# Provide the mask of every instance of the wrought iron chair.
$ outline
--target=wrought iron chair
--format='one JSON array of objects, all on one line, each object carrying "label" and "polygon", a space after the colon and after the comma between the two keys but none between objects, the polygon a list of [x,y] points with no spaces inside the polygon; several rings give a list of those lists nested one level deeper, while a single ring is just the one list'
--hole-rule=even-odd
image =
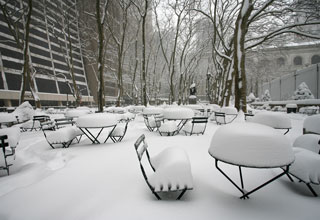
[{"label": "wrought iron chair", "polygon": [[124,120],[120,121],[112,132],[110,136],[110,138],[114,143],[119,142],[121,142],[125,135],[127,131],[128,124],[130,120],[131,119],[126,119],[128,120]]},{"label": "wrought iron chair", "polygon": [[8,175],[9,175],[9,168],[12,164],[7,161],[7,158],[15,155],[15,150],[13,147],[9,152],[6,148],[10,147],[9,146],[8,140],[8,136],[6,135],[1,135],[0,138],[0,154],[3,154],[1,155],[0,156],[1,163],[0,165],[0,169],[2,169],[6,170]]},{"label": "wrought iron chair", "polygon": [[[177,184],[176,181],[171,179],[173,175],[166,176],[168,183],[162,182],[159,187],[159,184],[154,184],[154,178],[159,170],[161,170],[161,163],[168,163],[167,170],[175,170],[170,168],[170,162],[166,161],[164,156],[161,159],[162,154],[172,154],[170,153],[176,154],[176,153],[180,154],[180,151],[176,152],[169,150],[174,150],[173,148],[166,150],[162,151],[157,157],[153,163],[148,151],[148,146],[145,140],[145,136],[143,133],[136,141],[134,145],[140,165],[141,170],[144,178],[147,184],[151,191],[155,196],[158,200],[162,200],[158,193],[180,192],[176,200],[180,200],[187,190],[193,189],[192,182],[191,169],[187,170],[190,168],[189,160],[187,159],[184,161],[186,166],[184,172],[179,172],[174,176],[180,175],[184,173],[188,177],[189,177],[188,181],[183,182],[183,184]],[[150,175],[147,175],[147,168],[151,169],[154,172]],[[143,161],[147,160],[149,165],[148,167],[145,167]],[[181,154],[178,158],[184,160],[185,155]],[[171,158],[175,158],[173,155]],[[142,159],[146,157],[146,160]],[[160,173],[163,174],[165,173]]]},{"label": "wrought iron chair", "polygon": [[208,120],[208,118],[206,117],[193,117],[191,122],[187,122],[185,126],[184,126],[182,130],[184,131],[185,135],[189,135],[188,134],[191,136],[193,134],[197,134],[197,135],[201,134],[203,135],[206,129],[207,124]]}]

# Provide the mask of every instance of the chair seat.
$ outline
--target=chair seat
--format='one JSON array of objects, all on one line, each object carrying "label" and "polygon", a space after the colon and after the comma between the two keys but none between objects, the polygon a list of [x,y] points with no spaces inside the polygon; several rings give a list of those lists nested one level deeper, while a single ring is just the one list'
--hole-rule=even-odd
[{"label": "chair seat", "polygon": [[47,139],[49,143],[54,144],[59,144],[68,142],[74,139],[77,135],[77,130],[74,128],[76,127],[65,127],[58,130],[47,133]]},{"label": "chair seat", "polygon": [[173,132],[177,131],[178,128],[175,122],[173,121],[169,121],[165,122],[160,126],[159,131],[160,132]]},{"label": "chair seat", "polygon": [[151,164],[155,168],[155,172],[150,178],[150,183],[154,188],[154,192],[168,191],[172,191],[184,189],[193,189],[193,180],[191,172],[191,167],[190,162],[188,156],[185,151],[179,148],[167,148],[156,156],[150,159]]},{"label": "chair seat", "polygon": [[306,183],[309,183],[320,184],[320,155],[306,149],[295,147],[297,148],[293,148],[295,155],[295,159],[294,163],[290,166],[289,172],[294,176],[300,179]]},{"label": "chair seat", "polygon": [[111,135],[114,136],[123,136],[125,132],[125,127],[119,127],[117,124],[117,126],[113,131]]},{"label": "chair seat", "polygon": [[191,133],[191,132],[195,134],[200,133],[202,133],[204,129],[205,125],[203,124],[194,124],[193,126],[193,130],[192,128],[192,124],[189,120],[189,122],[187,122],[184,126],[182,130],[185,132],[190,133]]}]

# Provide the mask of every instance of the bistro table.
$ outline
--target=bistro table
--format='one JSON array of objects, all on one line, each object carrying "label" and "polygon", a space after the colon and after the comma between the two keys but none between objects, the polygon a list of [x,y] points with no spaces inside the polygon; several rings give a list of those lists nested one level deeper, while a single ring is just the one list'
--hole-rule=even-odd
[{"label": "bistro table", "polygon": [[[294,154],[289,141],[283,135],[272,128],[261,124],[246,122],[248,123],[235,123],[226,125],[219,128],[213,135],[209,149],[209,153],[215,160],[215,165],[219,172],[221,172],[242,194],[241,199],[249,198],[249,195],[284,175],[288,173],[289,167],[294,162]],[[281,168],[282,172],[276,176],[250,191],[245,191],[242,173],[242,167],[264,169],[277,168]],[[222,162],[236,166],[238,166],[240,175],[241,187],[236,184],[219,166],[217,162]]]},{"label": "bistro table", "polygon": [[275,129],[281,129],[285,130],[284,136],[286,134],[287,134],[292,127],[290,118],[288,117],[286,113],[270,112],[266,112],[260,112],[255,115],[250,119],[247,121],[252,122],[262,124],[269,126]]},{"label": "bistro table", "polygon": [[178,134],[185,124],[194,117],[194,112],[192,109],[183,107],[168,107],[170,108],[166,108],[163,112],[164,118],[165,120],[176,121],[177,123],[177,131],[172,135]]},{"label": "bistro table", "polygon": [[[101,132],[105,131],[107,137],[105,139],[103,143],[105,143],[108,139],[115,128],[118,122],[118,118],[117,116],[113,114],[103,113],[96,113],[94,114],[90,114],[82,116],[79,117],[76,122],[77,127],[92,141],[92,143],[100,144],[101,143],[98,138],[103,133]],[[94,134],[94,130],[98,130],[98,133]],[[109,129],[107,128],[111,128],[111,132]]]}]

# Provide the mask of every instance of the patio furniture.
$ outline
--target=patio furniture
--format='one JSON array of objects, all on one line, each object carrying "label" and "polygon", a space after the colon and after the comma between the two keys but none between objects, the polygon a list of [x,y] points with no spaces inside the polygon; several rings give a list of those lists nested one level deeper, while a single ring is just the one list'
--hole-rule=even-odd
[{"label": "patio furniture", "polygon": [[127,130],[128,124],[130,120],[128,119],[126,120],[121,120],[120,123],[117,124],[115,128],[112,132],[110,136],[110,139],[115,143],[117,142],[121,142],[125,135]]},{"label": "patio furniture", "polygon": [[305,183],[306,185],[314,196],[317,197],[317,194],[310,184],[320,185],[320,135],[310,134],[300,135],[294,142],[293,145],[293,150],[295,154],[295,162],[291,165],[288,176],[291,181],[294,182],[291,176],[293,176],[301,182]]},{"label": "patio furniture", "polygon": [[208,117],[193,117],[191,121],[187,122],[185,126],[183,127],[182,131],[187,135],[189,134],[190,136],[194,134],[198,134],[197,135],[201,134],[203,135],[206,129],[206,126],[208,121]]},{"label": "patio furniture", "polygon": [[30,120],[20,125],[20,128],[22,132],[29,131],[34,131],[32,130],[38,131],[36,130],[41,130],[41,125],[39,125],[43,122],[50,121],[50,116],[46,115],[35,115],[32,120]]},{"label": "patio furniture", "polygon": [[158,125],[155,120],[155,116],[159,115],[161,116],[163,112],[163,110],[162,108],[154,107],[148,107],[143,109],[143,116],[145,124],[150,132],[156,130]]},{"label": "patio furniture", "polygon": [[[100,144],[99,136],[104,133],[106,134],[106,137],[103,142],[104,144],[108,140],[111,134],[115,128],[118,122],[118,118],[115,114],[101,113],[97,113],[93,114],[90,114],[82,116],[79,117],[76,122],[77,127],[84,133],[93,144]],[[94,132],[97,131],[97,133]]]},{"label": "patio furniture", "polygon": [[257,123],[269,126],[275,129],[285,130],[284,135],[285,135],[289,132],[292,127],[290,118],[285,114],[284,113],[274,112],[260,112],[256,114],[250,119],[247,121]]},{"label": "patio furniture", "polygon": [[6,128],[7,127],[11,127],[14,124],[18,123],[18,116],[15,115],[11,113],[1,113],[0,116],[0,128],[2,128],[4,124]]},{"label": "patio furniture", "polygon": [[64,117],[66,118],[62,118],[54,119],[56,128],[58,129],[62,127],[64,127],[68,125],[74,125],[75,123],[75,122],[72,117]]},{"label": "patio furniture", "polygon": [[215,119],[217,124],[219,125],[224,124],[228,124],[233,122],[236,118],[238,114],[238,112],[236,108],[232,107],[222,107],[220,110],[220,112],[215,112]]},{"label": "patio furniture", "polygon": [[[253,123],[233,123],[219,128],[213,135],[209,149],[209,153],[215,160],[215,165],[219,172],[225,176],[242,194],[241,199],[249,198],[249,195],[265,186],[284,175],[288,172],[290,164],[292,164],[294,160],[294,155],[289,141],[282,135],[274,129],[264,125]],[[242,168],[251,168],[264,169],[279,168],[282,172],[259,186],[249,191],[245,190],[242,172]],[[241,185],[236,184],[223,170],[219,165],[219,162],[230,164],[238,167],[240,176]]]},{"label": "patio furniture", "polygon": [[[164,119],[170,121],[174,121],[176,124],[177,128],[175,132],[171,135],[175,135],[178,134],[186,123],[193,118],[195,114],[193,110],[189,108],[181,107],[169,107],[163,111]],[[170,132],[172,132],[171,130],[174,128],[172,123],[171,123],[172,125],[168,124],[166,125],[170,125]]]},{"label": "patio furniture", "polygon": [[159,128],[158,130],[160,135],[162,136],[166,135],[167,136],[172,136],[176,134],[177,132],[178,134],[178,128],[177,124],[173,121],[167,121],[163,123],[162,124]]},{"label": "patio furniture", "polygon": [[15,150],[17,146],[20,139],[20,131],[18,127],[9,127],[11,128],[6,128],[0,129],[0,169],[6,170],[8,175],[9,175],[9,167],[13,164],[13,160],[15,159]]},{"label": "patio furniture", "polygon": [[320,121],[320,115],[311,115],[313,116],[309,116],[304,120],[303,125],[303,134],[319,134],[320,136],[320,125],[319,127]]},{"label": "patio furniture", "polygon": [[[56,146],[62,146],[62,148],[68,148],[75,138],[79,143],[82,133],[76,126],[69,126],[56,129],[55,122],[53,121],[48,121],[46,122],[42,122],[41,125],[42,130],[45,137],[45,138],[50,146],[51,146],[54,150]],[[80,138],[79,139],[76,137],[80,136]]]},{"label": "patio furniture", "polygon": [[[179,192],[177,199],[178,200],[184,195],[187,190],[193,189],[193,180],[191,172],[191,167],[190,162],[188,156],[184,150],[177,148],[171,147],[164,150],[154,157],[151,158],[148,151],[148,146],[145,140],[145,136],[143,133],[137,140],[134,145],[140,165],[141,170],[144,178],[148,186],[157,199],[161,200],[159,193],[164,193]],[[147,163],[148,167],[144,164]],[[149,167],[151,169],[145,169]],[[151,172],[146,172],[149,170]]]}]

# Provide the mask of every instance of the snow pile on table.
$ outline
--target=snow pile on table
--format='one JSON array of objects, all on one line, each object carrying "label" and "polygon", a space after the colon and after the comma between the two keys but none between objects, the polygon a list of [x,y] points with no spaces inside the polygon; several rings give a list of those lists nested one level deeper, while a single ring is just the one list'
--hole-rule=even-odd
[{"label": "snow pile on table", "polygon": [[305,119],[303,123],[303,128],[307,131],[305,132],[310,132],[320,134],[320,115],[312,115],[314,116],[310,116]]},{"label": "snow pile on table", "polygon": [[134,114],[130,112],[127,112],[123,114],[118,114],[119,121],[120,120],[133,120],[135,118],[135,114]]},{"label": "snow pile on table", "polygon": [[18,116],[20,122],[25,121],[30,119],[34,116],[35,112],[33,108],[29,102],[27,101],[26,101],[20,105],[16,108],[14,112],[12,112],[12,114]]},{"label": "snow pile on table", "polygon": [[303,148],[309,150],[313,152],[318,153],[320,152],[320,135],[314,134],[304,134],[295,139],[294,144],[293,142],[293,147]]},{"label": "snow pile on table", "polygon": [[294,161],[294,157],[290,142],[286,137],[270,127],[263,125],[249,122],[247,123],[235,123],[223,126],[220,127],[215,133],[212,138],[209,150],[209,154],[222,161],[233,164],[238,165],[257,167],[279,167],[287,165]]},{"label": "snow pile on table", "polygon": [[91,110],[87,109],[74,109],[70,110],[67,110],[65,114],[65,117],[77,118],[78,117],[92,113],[91,112]]},{"label": "snow pile on table", "polygon": [[178,119],[176,120],[185,119],[189,119],[193,117],[194,117],[194,111],[192,109],[183,107],[174,107],[170,108],[166,108],[163,112],[164,118],[167,119]]},{"label": "snow pile on table", "polygon": [[145,107],[146,106],[140,105],[138,106],[129,106],[125,108],[127,108],[129,112],[136,113],[138,113],[143,112],[143,111]]},{"label": "snow pile on table", "polygon": [[185,151],[179,148],[171,147],[164,150],[150,160],[152,165],[156,170],[154,174],[149,178],[150,184],[154,187],[156,192],[172,190],[176,190],[185,188],[192,189],[193,187],[193,178],[192,178],[190,162],[188,156]]},{"label": "snow pile on table", "polygon": [[143,109],[143,114],[146,115],[161,114],[163,113],[163,108],[150,106],[151,107],[147,107]]},{"label": "snow pile on table", "polygon": [[270,112],[264,111],[266,112],[260,112],[255,115],[250,119],[248,119],[248,121],[256,123],[263,124],[269,126],[273,128],[279,128],[277,129],[286,128],[290,128],[292,127],[290,118],[285,114],[284,113]]},{"label": "snow pile on table", "polygon": [[300,148],[293,148],[293,150],[295,154],[295,159],[294,163],[290,166],[289,172],[295,176],[301,179],[305,182],[308,183],[312,183],[319,184],[320,182],[320,155],[311,151]]},{"label": "snow pile on table", "polygon": [[310,106],[308,107],[302,107],[299,109],[299,113],[306,114],[310,115],[315,114],[318,112],[319,112],[319,107],[317,106]]},{"label": "snow pile on table", "polygon": [[8,137],[8,142],[10,146],[11,147],[15,147],[17,146],[20,139],[20,131],[18,127],[9,127],[11,128],[6,128],[0,129],[0,135],[7,135]]},{"label": "snow pile on table", "polygon": [[105,127],[112,126],[117,124],[119,119],[117,116],[117,115],[105,113],[96,113],[94,114],[90,114],[82,116],[81,116],[77,119],[76,124],[79,127],[92,128]]}]

